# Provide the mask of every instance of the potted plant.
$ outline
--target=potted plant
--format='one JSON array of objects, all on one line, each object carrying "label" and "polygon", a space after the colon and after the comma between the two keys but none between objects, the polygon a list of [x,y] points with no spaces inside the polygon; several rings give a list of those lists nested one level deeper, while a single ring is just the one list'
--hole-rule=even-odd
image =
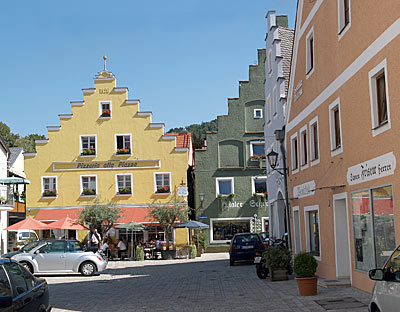
[{"label": "potted plant", "polygon": [[269,268],[270,276],[271,281],[275,281],[288,280],[288,272],[287,270],[291,260],[291,255],[288,249],[281,246],[276,247],[272,247],[268,248],[263,254],[265,261],[265,265]]},{"label": "potted plant", "polygon": [[57,190],[55,189],[51,190],[45,190],[42,195],[44,197],[55,197],[57,194]]},{"label": "potted plant", "polygon": [[102,113],[101,117],[110,117],[111,113],[111,111],[107,109],[103,110],[102,109]]},{"label": "potted plant", "polygon": [[88,148],[86,149],[82,149],[82,151],[81,155],[95,155],[96,152],[94,148]]},{"label": "potted plant", "polygon": [[194,230],[197,232],[195,236],[194,234],[194,242],[197,247],[197,257],[201,257],[201,255],[205,250],[207,246],[207,242],[206,235],[203,230],[198,229]]},{"label": "potted plant", "polygon": [[144,250],[143,246],[138,246],[140,245],[136,246],[136,248],[135,257],[136,261],[144,261]]},{"label": "potted plant", "polygon": [[160,187],[157,187],[157,193],[169,193],[170,191],[168,186],[164,186]]},{"label": "potted plant", "polygon": [[94,195],[96,194],[96,190],[94,189],[88,189],[84,188],[82,194],[83,195]]},{"label": "potted plant", "polygon": [[130,154],[130,148],[120,148],[122,149],[117,149],[117,154],[121,155],[122,154]]},{"label": "potted plant", "polygon": [[297,276],[296,278],[300,295],[303,296],[312,296],[317,294],[317,278],[315,275],[317,268],[318,264],[316,260],[312,254],[304,252],[300,252],[295,256],[293,270]]},{"label": "potted plant", "polygon": [[189,259],[195,259],[197,255],[197,250],[196,245],[193,244],[189,246]]},{"label": "potted plant", "polygon": [[131,194],[131,188],[129,187],[125,187],[123,188],[119,188],[119,194]]}]

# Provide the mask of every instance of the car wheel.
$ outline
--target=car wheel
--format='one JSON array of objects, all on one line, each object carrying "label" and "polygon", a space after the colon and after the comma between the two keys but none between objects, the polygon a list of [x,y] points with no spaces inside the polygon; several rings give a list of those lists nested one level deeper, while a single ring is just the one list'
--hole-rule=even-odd
[{"label": "car wheel", "polygon": [[90,276],[95,274],[96,272],[96,265],[95,267],[94,263],[88,261],[83,263],[82,263],[80,267],[80,271],[82,275],[86,276]]},{"label": "car wheel", "polygon": [[234,260],[230,259],[230,266],[234,266]]},{"label": "car wheel", "polygon": [[371,308],[371,312],[380,312],[380,309],[373,303],[372,302]]},{"label": "car wheel", "polygon": [[29,263],[27,262],[20,262],[21,265],[31,273],[33,274],[34,272],[33,266]]}]

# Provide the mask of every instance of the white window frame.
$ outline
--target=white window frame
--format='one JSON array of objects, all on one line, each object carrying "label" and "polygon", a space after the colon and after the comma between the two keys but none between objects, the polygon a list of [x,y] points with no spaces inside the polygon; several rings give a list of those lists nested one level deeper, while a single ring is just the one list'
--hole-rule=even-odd
[{"label": "white window frame", "polygon": [[[97,155],[98,146],[97,143],[97,135],[95,134],[89,134],[85,135],[80,135],[79,146],[80,146],[79,153],[80,157],[96,157]],[[82,142],[82,138],[85,137],[94,137],[95,139],[95,154],[93,155],[82,155],[83,147]]]},{"label": "white window frame", "polygon": [[[115,155],[118,156],[131,156],[132,154],[132,134],[130,133],[126,133],[122,134],[115,134]],[[130,153],[128,154],[117,154],[118,147],[117,144],[117,137],[120,136],[129,136],[130,144]]]},{"label": "white window frame", "polygon": [[[80,175],[80,196],[87,197],[96,197],[98,194],[98,179],[96,174],[91,174],[87,175]],[[95,177],[96,185],[96,194],[92,195],[83,195],[83,183],[82,178],[84,177]]]},{"label": "white window frame", "polygon": [[[329,105],[329,116],[330,130],[331,156],[333,157],[343,152],[343,137],[342,139],[343,133],[341,118],[340,99],[341,98],[337,98],[334,102]],[[339,111],[339,115],[340,137],[340,147],[336,147],[336,141],[335,143],[336,136],[335,129],[334,112],[336,108],[337,107]]]},{"label": "white window frame", "polygon": [[[42,176],[41,179],[41,197],[43,197],[43,194],[45,190],[44,189],[44,179],[55,179],[56,188],[56,192],[57,192],[55,196],[48,196],[49,197],[51,198],[58,197],[58,177],[56,176]],[[46,199],[47,197],[47,196],[45,197]]]},{"label": "white window frame", "polygon": [[268,126],[270,126],[272,118],[272,112],[271,101],[271,97],[269,94],[267,98],[267,102],[268,118]]},{"label": "white window frame", "polygon": [[[306,137],[306,144],[308,145],[308,137],[307,124],[300,129],[300,166],[302,170],[308,168],[309,166],[310,158],[309,160],[308,146],[304,147],[304,141],[303,136],[305,133]],[[306,157],[306,162],[305,160]]]},{"label": "white window frame", "polygon": [[[112,101],[99,101],[99,118],[104,119],[110,119],[112,116]],[[110,106],[110,117],[101,117],[102,113],[102,104],[109,104]]]},{"label": "white window frame", "polygon": [[[300,161],[298,153],[299,151],[299,147],[298,134],[296,131],[291,137],[291,141],[290,139],[291,145],[291,166],[292,174],[299,172],[300,165]],[[295,138],[297,141],[297,154],[294,153],[294,142]],[[295,160],[295,156],[297,160],[297,168],[294,167]]]},{"label": "white window frame", "polygon": [[[221,178],[216,178],[216,196],[217,198],[220,193],[219,192],[219,181],[230,181],[231,183],[231,194],[235,194],[234,191],[234,177],[219,177]],[[220,194],[223,196],[227,196],[228,195]]]},{"label": "white window frame", "polygon": [[[315,69],[315,40],[313,26],[308,33],[306,37],[306,80],[311,76]],[[313,55],[312,62],[313,66],[311,69],[311,63],[310,44],[309,44],[311,37],[313,41],[312,49],[313,53],[311,54]]]},{"label": "white window frame", "polygon": [[[299,238],[299,244],[298,249],[296,248],[296,254],[302,251],[302,241],[301,224],[301,219],[299,206],[295,206],[292,208],[293,212],[292,211],[293,219],[293,236],[295,235],[296,231],[297,230],[298,230]],[[294,212],[297,211],[299,215],[299,229],[296,229],[296,226],[294,220]],[[293,237],[293,245],[296,247],[295,244],[295,237]]]},{"label": "white window frame", "polygon": [[276,86],[274,86],[273,91],[273,114],[274,120],[277,116],[278,104],[277,89]]},{"label": "white window frame", "polygon": [[[318,116],[316,116],[309,122],[309,126],[310,152],[310,161],[311,167],[320,163],[320,159],[319,134],[319,129]],[[313,157],[315,156],[314,143],[315,141],[313,129],[313,125],[316,125],[317,129],[317,143],[318,153],[318,157]]]},{"label": "white window frame", "polygon": [[254,177],[251,177],[252,193],[252,195],[255,194],[255,180],[265,180],[266,185],[267,183],[267,176],[258,176]]},{"label": "white window frame", "polygon": [[311,245],[309,230],[309,218],[308,213],[313,211],[317,211],[318,212],[318,216],[319,242],[319,251],[320,255],[318,256],[314,256],[315,260],[321,261],[322,255],[321,233],[321,227],[320,223],[321,217],[319,210],[319,205],[315,205],[311,206],[305,206],[304,209],[304,219],[305,229],[306,247],[306,251],[310,253]]},{"label": "white window frame", "polygon": [[249,220],[250,225],[251,227],[251,224],[253,217],[238,217],[236,218],[210,218],[210,233],[209,231],[210,237],[210,244],[215,244],[220,243],[225,244],[228,242],[230,242],[230,240],[214,240],[213,233],[213,222],[216,221],[220,221],[239,220]]},{"label": "white window frame", "polygon": [[[154,172],[154,194],[159,195],[167,195],[172,193],[172,186],[171,188],[172,182],[172,177],[171,172]],[[159,175],[169,175],[169,192],[167,193],[157,193],[157,181],[156,176]]]},{"label": "white window frame", "polygon": [[[262,109],[254,109],[253,114],[254,119],[261,119],[263,118],[263,114]],[[260,116],[257,116],[257,113],[260,113]]]},{"label": "white window frame", "polygon": [[273,63],[272,60],[272,50],[271,48],[268,52],[268,71],[269,77],[272,76],[272,70],[273,72],[272,63]]},{"label": "white window frame", "polygon": [[255,155],[253,153],[253,145],[263,145],[264,147],[264,153],[265,151],[265,141],[250,141],[250,156],[251,156]]},{"label": "white window frame", "polygon": [[344,14],[345,16],[344,7],[344,1],[347,1],[345,0],[337,0],[338,6],[338,40],[340,40],[345,34],[349,29],[351,26],[351,0],[347,0],[349,1],[349,22],[346,26],[344,23]]},{"label": "white window frame", "polygon": [[[369,73],[369,85],[370,97],[372,128],[372,133],[373,137],[374,137],[382,133],[391,128],[390,113],[389,96],[388,85],[387,62],[386,58],[382,62],[372,69]],[[378,123],[378,108],[377,97],[376,78],[384,72],[385,82],[385,88],[387,107],[387,118],[388,118],[387,122],[379,126]]]},{"label": "white window frame", "polygon": [[[117,196],[132,196],[133,194],[133,174],[131,173],[118,173],[120,174],[115,174],[115,192]],[[131,193],[129,194],[119,194],[118,180],[118,176],[129,176],[130,178],[131,189]]]}]

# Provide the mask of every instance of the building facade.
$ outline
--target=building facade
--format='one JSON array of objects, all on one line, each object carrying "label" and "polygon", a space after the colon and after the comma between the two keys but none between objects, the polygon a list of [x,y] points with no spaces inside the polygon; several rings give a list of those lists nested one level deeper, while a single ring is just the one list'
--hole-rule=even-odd
[{"label": "building facade", "polygon": [[115,76],[107,70],[104,63],[104,70],[94,78],[94,88],[83,89],[83,100],[71,102],[72,114],[60,114],[60,126],[48,126],[48,139],[36,141],[37,153],[25,154],[25,171],[32,184],[27,188],[27,213],[44,222],[54,221],[66,216],[76,218],[81,209],[98,201],[112,203],[123,210],[123,217],[119,220],[121,223],[133,221],[143,223],[150,222],[147,212],[149,204],[173,202],[177,198],[177,188],[187,184],[187,168],[193,163],[190,133],[176,134],[164,134],[164,123],[152,123],[152,112],[139,110],[140,101],[136,99],[128,99],[128,87],[117,87]]},{"label": "building facade", "polygon": [[288,109],[286,142],[288,153],[289,181],[295,249],[313,253],[319,262],[317,275],[328,280],[346,279],[354,286],[370,292],[374,284],[368,277],[368,270],[381,266],[399,241],[399,223],[394,221],[399,217],[400,209],[393,204],[399,200],[399,177],[396,173],[396,160],[400,155],[400,150],[397,141],[400,125],[396,116],[399,111],[395,104],[400,97],[400,92],[396,87],[400,79],[398,72],[399,64],[398,52],[400,45],[400,2],[392,0],[377,3],[371,0],[304,1],[300,0],[298,5],[292,65],[288,98]]},{"label": "building facade", "polygon": [[[269,11],[266,17],[267,21],[266,46],[266,54],[265,71],[266,75],[265,86],[265,124],[264,128],[265,140],[265,148],[266,154],[273,150],[279,154],[278,167],[282,167],[283,162],[280,144],[275,137],[275,131],[283,129],[285,122],[285,110],[287,98],[287,94],[293,41],[293,30],[288,28],[288,18],[286,15],[276,16],[275,11]],[[281,237],[288,230],[286,226],[285,199],[285,188],[283,176],[277,171],[271,170],[268,165],[267,173],[268,205],[269,209],[270,233],[271,237]]]},{"label": "building facade", "polygon": [[249,66],[249,81],[240,81],[239,86],[239,98],[228,98],[228,114],[217,118],[218,128],[217,132],[208,132],[206,138],[206,147],[195,151],[195,203],[197,219],[210,225],[209,240],[211,246],[225,245],[236,232],[262,231],[268,228],[266,191],[264,136],[263,129],[265,120],[264,111],[265,94],[264,90],[265,70],[265,49],[260,49],[258,53],[258,64]]}]

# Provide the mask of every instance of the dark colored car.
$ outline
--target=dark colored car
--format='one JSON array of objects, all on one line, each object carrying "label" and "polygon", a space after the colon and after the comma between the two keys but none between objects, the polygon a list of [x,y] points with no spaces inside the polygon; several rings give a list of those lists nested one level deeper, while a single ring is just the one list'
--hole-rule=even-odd
[{"label": "dark colored car", "polygon": [[262,252],[266,249],[261,238],[259,234],[255,233],[240,233],[235,235],[232,239],[230,245],[229,253],[230,257],[230,265],[233,266],[235,262],[241,260],[254,261],[254,258],[257,252]]},{"label": "dark colored car", "polygon": [[27,312],[44,312],[51,311],[51,307],[49,304],[49,292],[47,283],[45,279],[35,277],[19,264],[15,261],[10,259],[0,259],[0,311],[10,312],[14,311]]}]

